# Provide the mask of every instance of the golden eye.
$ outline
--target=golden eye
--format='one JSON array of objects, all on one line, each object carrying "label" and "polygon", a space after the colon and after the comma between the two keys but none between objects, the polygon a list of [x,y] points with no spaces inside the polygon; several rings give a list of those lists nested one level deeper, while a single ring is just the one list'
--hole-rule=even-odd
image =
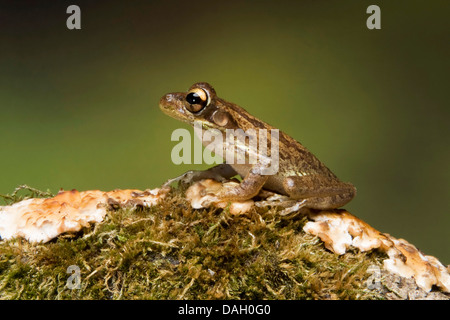
[{"label": "golden eye", "polygon": [[197,88],[192,90],[187,94],[186,99],[186,100],[189,104],[186,108],[191,112],[196,113],[200,111],[209,104],[209,98],[206,92],[199,88]]}]

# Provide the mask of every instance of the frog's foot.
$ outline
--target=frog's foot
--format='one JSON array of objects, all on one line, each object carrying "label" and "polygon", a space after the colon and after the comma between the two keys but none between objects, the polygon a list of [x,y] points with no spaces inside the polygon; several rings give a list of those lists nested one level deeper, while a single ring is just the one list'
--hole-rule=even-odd
[{"label": "frog's foot", "polygon": [[286,197],[272,191],[267,190],[263,189],[261,189],[258,194],[257,196],[259,199],[263,199],[266,200],[272,197],[275,197],[279,196],[284,197]]},{"label": "frog's foot", "polygon": [[162,188],[169,187],[172,183],[177,182],[178,182],[181,186],[186,187],[193,184],[195,182],[205,179],[211,179],[215,180],[219,182],[225,182],[227,179],[222,176],[218,173],[213,172],[209,171],[194,171],[190,170],[192,171],[188,171],[181,175],[177,177],[167,180],[162,186]]},{"label": "frog's foot", "polygon": [[183,175],[173,178],[167,180],[161,187],[163,189],[170,188],[170,186],[172,183],[180,181],[184,175],[183,173]]},{"label": "frog's foot", "polygon": [[220,164],[216,166],[203,171],[201,170],[189,171],[177,177],[170,179],[164,183],[162,187],[169,187],[172,183],[177,182],[182,186],[187,186],[192,184],[195,182],[206,179],[211,179],[215,180],[219,182],[224,182],[236,175],[237,173],[230,165],[226,164]]},{"label": "frog's foot", "polygon": [[291,205],[297,201],[291,199],[287,196],[282,195],[274,193],[266,198],[265,200],[261,201],[255,202],[255,205],[259,207],[267,207],[271,206],[282,207],[287,207]]},{"label": "frog's foot", "polygon": [[210,195],[207,195],[203,197],[205,199],[201,202],[201,206],[204,208],[208,208],[208,207],[217,205],[220,201],[220,199],[214,196]]},{"label": "frog's foot", "polygon": [[295,200],[283,195],[275,194],[264,201],[260,201],[255,203],[256,206],[261,207],[268,207],[270,206],[281,207],[285,208],[280,212],[280,215],[284,216],[288,215],[293,212],[295,212],[299,210],[306,205],[306,199],[300,200],[302,201]]},{"label": "frog's foot", "polygon": [[297,201],[294,205],[283,210],[280,214],[281,216],[285,216],[290,214],[290,213],[299,211],[302,208],[306,205],[306,200],[308,199],[304,199],[300,201]]},{"label": "frog's foot", "polygon": [[198,171],[188,171],[183,174],[177,177],[167,180],[162,186],[162,188],[168,187],[173,183],[178,183],[182,185],[186,185],[191,184],[197,180],[195,178],[194,180],[195,173]]}]

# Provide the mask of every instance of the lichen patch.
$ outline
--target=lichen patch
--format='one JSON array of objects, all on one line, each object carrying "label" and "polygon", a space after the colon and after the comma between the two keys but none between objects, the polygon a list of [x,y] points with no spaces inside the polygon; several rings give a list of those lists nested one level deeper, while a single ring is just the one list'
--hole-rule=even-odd
[{"label": "lichen patch", "polygon": [[0,238],[7,239],[18,237],[24,238],[31,242],[47,242],[61,234],[69,232],[76,232],[93,223],[100,223],[104,218],[110,206],[129,207],[141,206],[148,207],[154,205],[164,197],[168,190],[154,189],[145,191],[135,190],[116,190],[108,192],[93,190],[80,192],[76,190],[66,191],[61,191],[55,196],[51,198],[34,198],[21,201],[8,206],[0,207]]}]

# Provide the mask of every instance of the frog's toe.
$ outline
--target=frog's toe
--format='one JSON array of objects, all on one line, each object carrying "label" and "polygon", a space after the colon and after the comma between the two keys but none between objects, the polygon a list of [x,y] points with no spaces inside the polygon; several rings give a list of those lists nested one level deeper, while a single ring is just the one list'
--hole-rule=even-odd
[{"label": "frog's toe", "polygon": [[255,202],[255,205],[259,207],[267,207],[271,206],[276,207],[284,207],[284,208],[292,206],[293,202],[294,203],[298,201],[293,200],[286,196],[278,194],[274,194],[272,195],[265,199],[267,200],[259,201]]},{"label": "frog's toe", "polygon": [[304,199],[300,201],[296,200],[289,199],[288,197],[280,195],[276,195],[278,196],[273,196],[264,201],[255,202],[255,206],[264,208],[269,207],[281,207],[284,209],[280,213],[281,216],[285,216],[298,211],[302,208],[305,207],[307,199]]},{"label": "frog's toe", "polygon": [[195,171],[187,171],[187,172],[183,174],[183,175],[179,177],[179,184],[182,186],[187,186],[192,184],[196,180],[195,178],[196,176]]},{"label": "frog's toe", "polygon": [[207,197],[205,197],[201,204],[203,208],[207,208],[218,203],[220,201],[217,197],[211,196]]},{"label": "frog's toe", "polygon": [[175,182],[179,181],[179,177],[175,177],[177,178],[168,179],[164,184],[162,184],[161,188],[163,189],[170,188],[170,185]]},{"label": "frog's toe", "polygon": [[194,182],[195,172],[193,171],[188,171],[181,175],[174,178],[168,179],[162,186],[162,188],[169,188],[171,184],[177,182],[182,186],[187,186],[191,184]]},{"label": "frog's toe", "polygon": [[282,216],[285,216],[298,211],[306,205],[306,203],[307,199],[303,199],[302,201],[299,201],[294,204],[294,205],[287,208],[280,212],[281,217]]}]

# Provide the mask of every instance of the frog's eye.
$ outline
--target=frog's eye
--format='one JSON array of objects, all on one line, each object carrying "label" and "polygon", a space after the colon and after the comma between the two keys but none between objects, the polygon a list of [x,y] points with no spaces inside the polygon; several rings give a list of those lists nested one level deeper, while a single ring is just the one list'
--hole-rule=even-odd
[{"label": "frog's eye", "polygon": [[204,108],[209,104],[209,97],[207,93],[202,89],[198,88],[191,90],[188,94],[187,93],[186,100],[189,104],[189,105],[185,107],[191,112],[196,113],[200,111]]}]

